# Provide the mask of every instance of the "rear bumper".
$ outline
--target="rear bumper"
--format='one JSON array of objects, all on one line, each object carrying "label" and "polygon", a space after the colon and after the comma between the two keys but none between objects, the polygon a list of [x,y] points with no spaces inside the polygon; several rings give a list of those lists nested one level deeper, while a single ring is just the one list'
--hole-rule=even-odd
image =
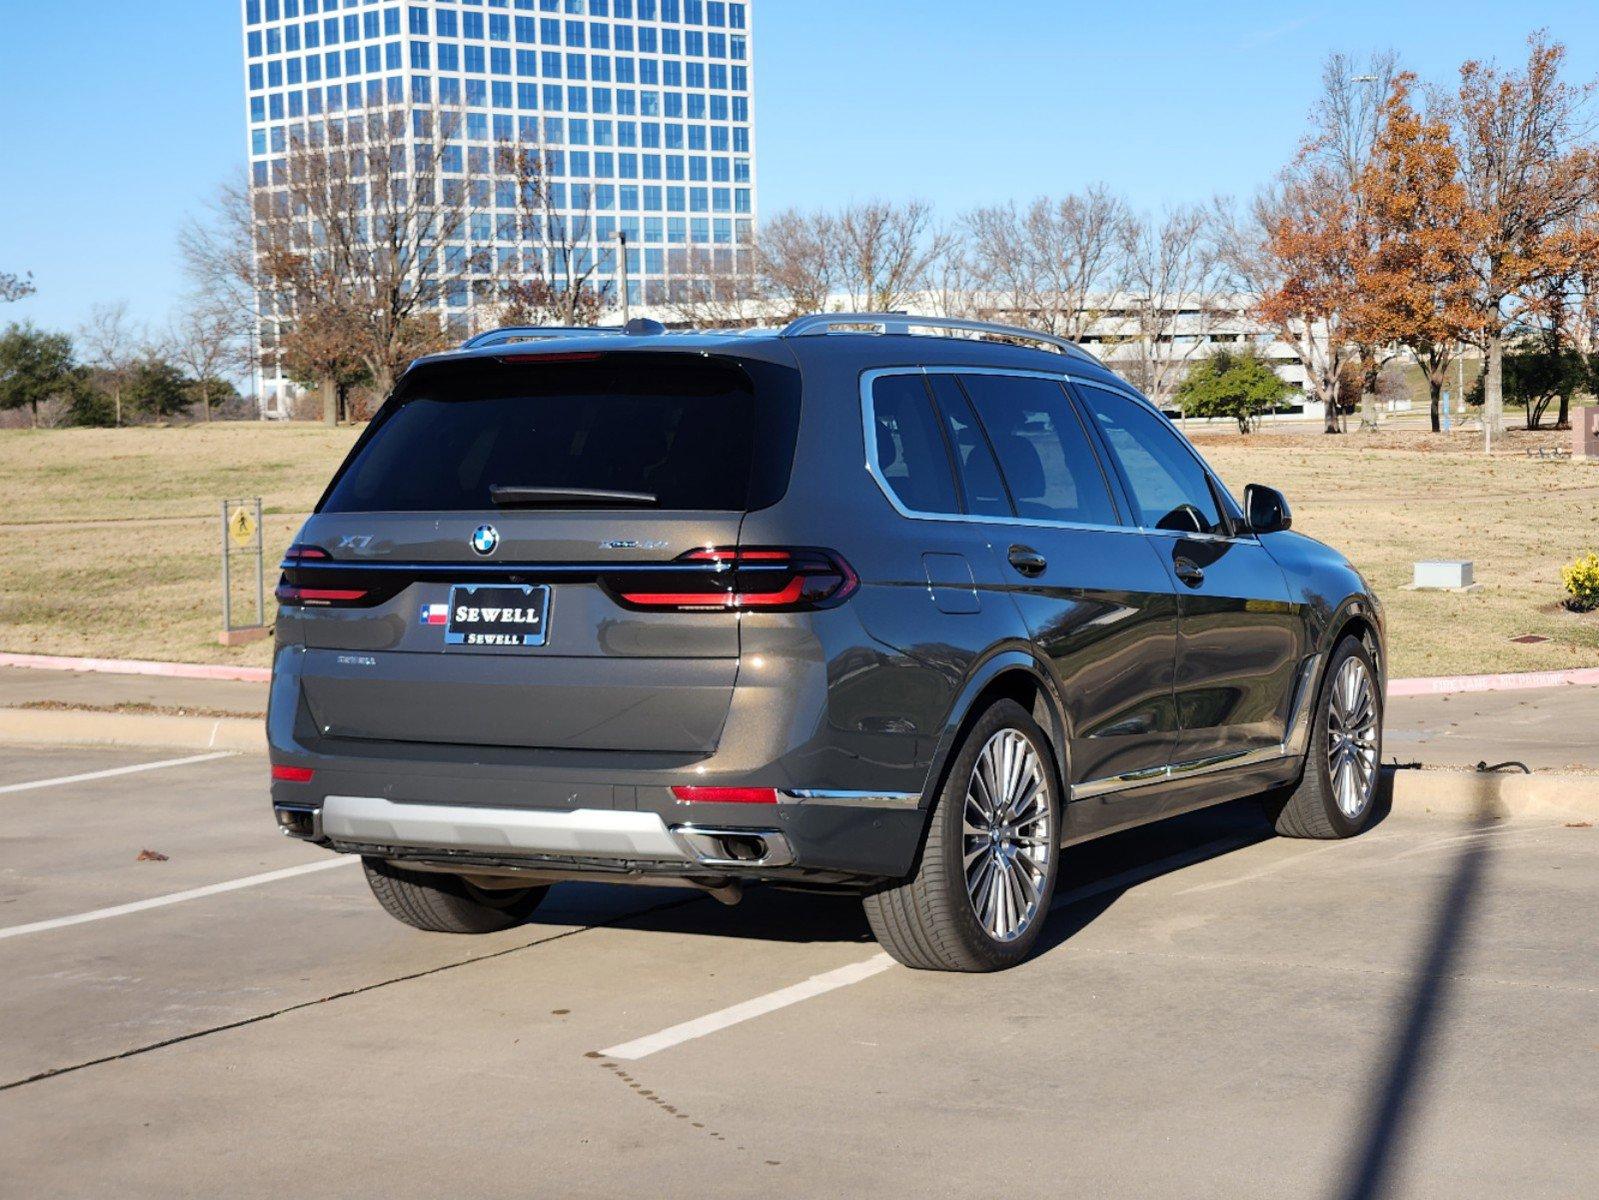
[{"label": "rear bumper", "polygon": [[790,866],[793,852],[781,831],[749,829],[726,831],[685,822],[671,827],[658,813],[587,809],[564,811],[490,809],[460,806],[397,803],[377,797],[327,796],[314,818],[322,838],[334,846],[380,847],[394,850],[527,857],[612,860],[618,863],[724,866]]},{"label": "rear bumper", "polygon": [[794,881],[863,882],[903,877],[911,871],[927,815],[913,795],[841,793],[782,793],[779,804],[691,804],[647,794],[651,789],[625,789],[635,802],[625,807],[556,806],[538,807],[393,799],[394,787],[350,788],[352,772],[340,769],[324,788],[282,783],[273,784],[274,809],[282,832],[338,851],[393,859],[517,868],[571,875],[704,876],[709,874]]}]

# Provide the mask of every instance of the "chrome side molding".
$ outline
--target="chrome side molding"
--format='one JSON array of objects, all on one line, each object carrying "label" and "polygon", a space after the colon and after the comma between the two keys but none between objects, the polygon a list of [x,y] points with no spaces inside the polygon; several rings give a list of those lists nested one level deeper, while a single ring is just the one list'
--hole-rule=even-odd
[{"label": "chrome side molding", "polygon": [[1302,757],[1307,751],[1320,665],[1324,656],[1318,653],[1306,658],[1299,671],[1284,740],[1281,744],[1151,768],[1076,784],[1069,789],[1072,802],[1175,780],[1194,778],[1221,771]]}]

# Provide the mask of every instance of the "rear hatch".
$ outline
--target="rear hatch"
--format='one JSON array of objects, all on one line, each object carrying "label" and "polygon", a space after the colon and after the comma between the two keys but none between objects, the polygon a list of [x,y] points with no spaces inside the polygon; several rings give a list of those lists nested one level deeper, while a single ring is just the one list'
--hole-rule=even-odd
[{"label": "rear hatch", "polygon": [[739,669],[739,617],[733,588],[783,590],[787,577],[772,564],[764,581],[741,580],[736,556],[743,515],[778,500],[788,485],[798,416],[798,373],[760,361],[636,351],[576,354],[512,354],[418,365],[359,441],[285,561],[279,636],[303,644],[303,695],[320,736],[374,741],[617,751],[706,753],[716,748]]}]

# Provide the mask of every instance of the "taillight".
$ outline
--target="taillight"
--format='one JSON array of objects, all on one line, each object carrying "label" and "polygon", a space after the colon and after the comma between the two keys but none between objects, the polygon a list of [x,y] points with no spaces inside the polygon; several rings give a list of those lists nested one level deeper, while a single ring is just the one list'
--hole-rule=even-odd
[{"label": "taillight", "polygon": [[298,767],[275,764],[271,768],[271,777],[273,781],[296,783],[309,783],[313,780],[315,773],[314,768]]},{"label": "taillight", "polygon": [[327,560],[331,557],[326,551],[319,547],[305,544],[293,544],[285,552],[285,560],[308,561]]},{"label": "taillight", "polygon": [[677,800],[684,802],[700,803],[777,804],[776,789],[752,787],[721,787],[675,786],[670,789]]},{"label": "taillight", "polygon": [[606,578],[607,589],[621,602],[634,608],[691,611],[802,611],[830,607],[846,600],[859,587],[858,577],[843,558],[830,550],[768,547],[747,548],[708,547],[691,551],[674,560],[683,567],[665,566],[656,571]]},{"label": "taillight", "polygon": [[283,605],[325,607],[356,604],[366,599],[368,593],[367,589],[306,587],[285,582],[279,582],[274,594],[278,602]]}]

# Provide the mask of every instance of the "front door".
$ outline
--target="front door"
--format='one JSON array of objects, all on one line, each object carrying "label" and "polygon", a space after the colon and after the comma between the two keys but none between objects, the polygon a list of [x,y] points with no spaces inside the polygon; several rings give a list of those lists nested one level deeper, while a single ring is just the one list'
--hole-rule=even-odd
[{"label": "front door", "polygon": [[1061,383],[1048,377],[974,372],[929,373],[970,496],[969,508],[995,518],[988,528],[1005,583],[1018,603],[1038,649],[1058,678],[1068,715],[1069,782],[1078,797],[1092,797],[1092,810],[1073,810],[1080,829],[1110,827],[1146,818],[1158,810],[1158,788],[1137,785],[1159,782],[1179,737],[1173,690],[1178,613],[1172,582],[1149,542],[1124,522],[1086,428]]},{"label": "front door", "polygon": [[1079,382],[1079,393],[1097,422],[1124,483],[1136,519],[1170,576],[1178,599],[1180,629],[1175,686],[1181,734],[1172,764],[1176,775],[1271,756],[1281,753],[1299,664],[1303,653],[1301,616],[1291,600],[1283,572],[1256,538],[1246,531],[1207,468],[1165,417],[1119,392]]}]

